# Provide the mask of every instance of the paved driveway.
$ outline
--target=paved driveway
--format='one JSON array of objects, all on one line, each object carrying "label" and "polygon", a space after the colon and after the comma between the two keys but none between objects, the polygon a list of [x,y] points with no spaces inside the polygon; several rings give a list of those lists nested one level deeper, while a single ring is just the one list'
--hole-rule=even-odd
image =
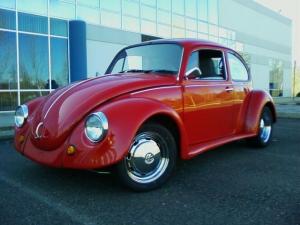
[{"label": "paved driveway", "polygon": [[272,145],[266,149],[260,150],[249,147],[243,142],[232,143],[201,155],[189,161],[181,162],[172,179],[161,189],[146,193],[135,193],[121,187],[112,175],[102,175],[85,171],[75,171],[49,168],[38,165],[23,157],[13,150],[9,142],[0,143],[0,225],[11,224],[108,224],[186,224],[241,225],[245,224],[264,225],[293,225],[300,224],[300,120],[280,119],[277,124]]}]

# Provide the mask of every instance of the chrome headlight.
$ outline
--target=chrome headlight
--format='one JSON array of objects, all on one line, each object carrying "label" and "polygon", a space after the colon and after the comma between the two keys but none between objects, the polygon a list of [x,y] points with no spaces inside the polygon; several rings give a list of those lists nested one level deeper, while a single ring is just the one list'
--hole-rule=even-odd
[{"label": "chrome headlight", "polygon": [[108,121],[104,113],[100,112],[96,112],[98,113],[94,113],[88,116],[85,123],[85,133],[88,139],[92,142],[98,142],[104,139],[108,131]]},{"label": "chrome headlight", "polygon": [[17,127],[21,127],[23,126],[25,122],[28,117],[28,107],[25,105],[21,105],[16,108],[15,115],[15,124]]}]

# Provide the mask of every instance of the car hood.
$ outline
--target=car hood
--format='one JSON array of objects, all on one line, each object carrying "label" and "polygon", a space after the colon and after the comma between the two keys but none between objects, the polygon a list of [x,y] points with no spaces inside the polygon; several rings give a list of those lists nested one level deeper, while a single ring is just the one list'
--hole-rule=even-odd
[{"label": "car hood", "polygon": [[127,93],[145,89],[147,88],[165,86],[175,84],[177,77],[168,75],[162,76],[155,74],[124,74],[122,75],[110,75],[86,80],[74,83],[59,89],[50,94],[40,105],[36,110],[30,121],[31,125],[31,137],[33,144],[42,149],[47,150],[51,150],[57,148],[63,143],[74,126],[86,116],[95,108],[101,104],[113,98]]}]

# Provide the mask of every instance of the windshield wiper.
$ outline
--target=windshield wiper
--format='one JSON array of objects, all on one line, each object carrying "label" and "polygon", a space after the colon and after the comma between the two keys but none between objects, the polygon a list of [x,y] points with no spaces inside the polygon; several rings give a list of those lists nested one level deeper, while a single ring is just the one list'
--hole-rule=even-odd
[{"label": "windshield wiper", "polygon": [[162,73],[173,74],[177,74],[177,71],[162,69],[158,69],[156,70],[149,70],[149,72],[158,73]]},{"label": "windshield wiper", "polygon": [[125,70],[118,73],[146,73],[150,71],[148,70],[135,69],[131,69],[129,70]]},{"label": "windshield wiper", "polygon": [[129,69],[131,70],[125,70],[118,73],[160,73],[173,74],[177,74],[177,71],[169,70],[161,69],[153,70],[155,69],[149,70],[133,69]]}]

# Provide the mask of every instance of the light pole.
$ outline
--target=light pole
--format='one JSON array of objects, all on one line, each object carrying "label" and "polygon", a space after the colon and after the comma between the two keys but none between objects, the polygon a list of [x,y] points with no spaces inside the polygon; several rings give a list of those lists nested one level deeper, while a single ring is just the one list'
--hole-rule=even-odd
[{"label": "light pole", "polygon": [[297,63],[295,59],[294,62],[294,68],[293,72],[294,74],[293,89],[293,102],[295,98],[295,94],[296,82],[296,69]]}]

